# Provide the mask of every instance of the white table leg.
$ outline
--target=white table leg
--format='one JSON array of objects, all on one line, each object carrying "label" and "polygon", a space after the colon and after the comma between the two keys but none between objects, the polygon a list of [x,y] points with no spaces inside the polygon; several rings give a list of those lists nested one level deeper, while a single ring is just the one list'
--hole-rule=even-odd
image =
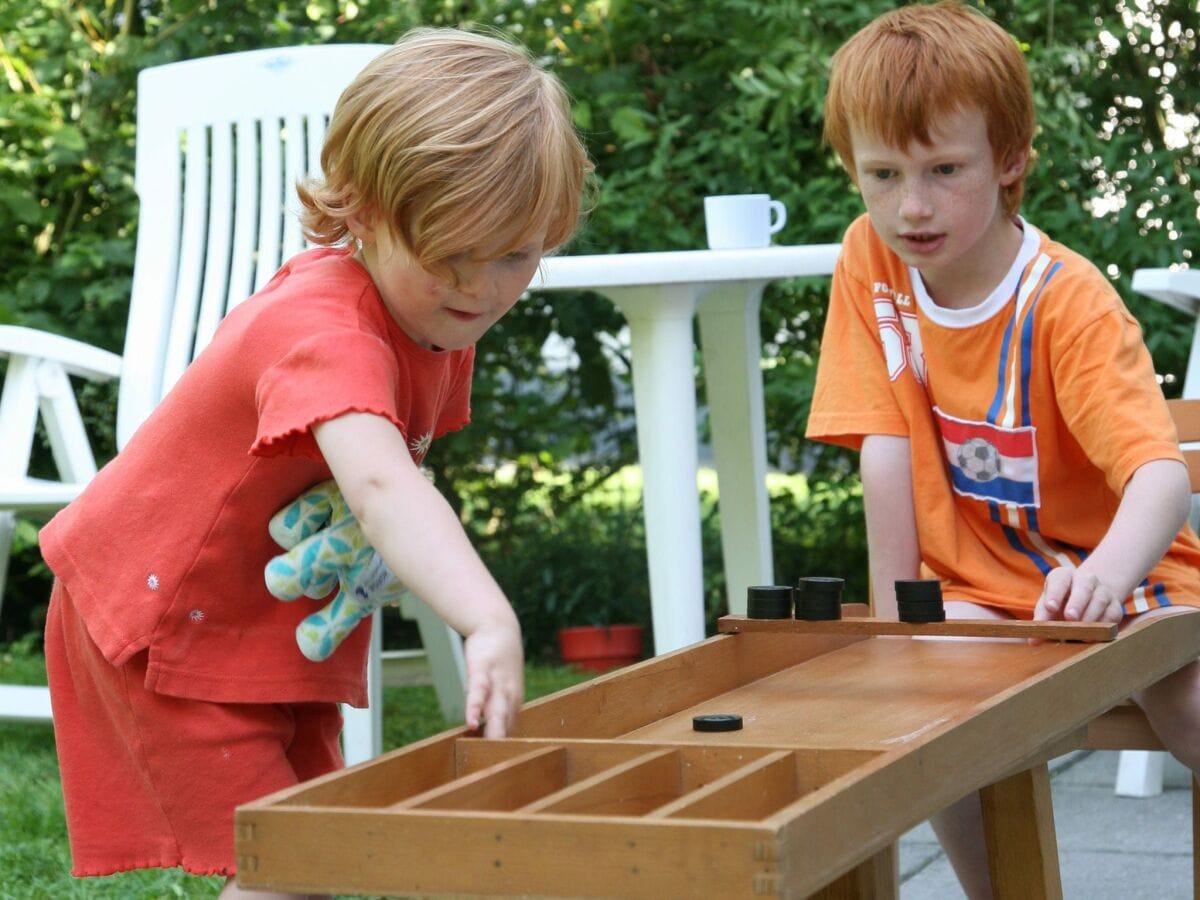
[{"label": "white table leg", "polygon": [[693,323],[698,291],[694,285],[665,285],[648,287],[603,289],[605,294],[621,309],[630,327],[634,395],[639,457],[642,470],[654,648],[659,655],[705,639],[699,496],[696,480],[698,464],[696,429]]},{"label": "white table leg", "polygon": [[729,613],[745,615],[747,587],[774,583],[769,500],[765,484],[766,470],[765,419],[761,366],[759,312],[764,282],[736,282],[716,286],[698,302],[706,388],[718,482],[723,557]]},{"label": "white table leg", "polygon": [[372,615],[371,627],[372,631],[368,662],[367,677],[368,707],[363,710],[342,704],[343,722],[342,742],[344,761],[348,767],[380,755],[382,751],[382,627],[381,612],[377,609]]}]

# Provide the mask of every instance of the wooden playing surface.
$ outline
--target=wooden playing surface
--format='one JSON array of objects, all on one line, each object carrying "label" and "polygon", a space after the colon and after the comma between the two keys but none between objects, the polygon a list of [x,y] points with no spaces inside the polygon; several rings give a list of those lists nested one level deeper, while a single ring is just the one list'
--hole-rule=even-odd
[{"label": "wooden playing surface", "polygon": [[[1057,877],[1044,762],[1080,743],[1088,722],[1132,693],[1195,658],[1200,648],[1200,614],[1159,618],[1114,639],[1092,634],[1090,643],[913,639],[847,628],[804,629],[787,620],[772,627],[721,625],[730,632],[528,704],[509,739],[485,740],[454,730],[240,808],[237,815],[239,882],[246,887],[307,892],[458,896],[725,897],[894,896],[886,862],[897,836],[968,791],[983,789],[996,854],[1017,860],[997,889],[998,897],[1054,897]],[[744,717],[740,732],[695,732],[693,715],[732,712]]]}]

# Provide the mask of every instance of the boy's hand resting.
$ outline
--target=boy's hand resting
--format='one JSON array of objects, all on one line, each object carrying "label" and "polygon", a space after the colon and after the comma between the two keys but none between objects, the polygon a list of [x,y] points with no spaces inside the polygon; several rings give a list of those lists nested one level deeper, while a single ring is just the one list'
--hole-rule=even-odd
[{"label": "boy's hand resting", "polygon": [[514,615],[511,622],[501,621],[480,626],[465,639],[464,651],[467,674],[466,723],[472,729],[482,728],[485,737],[497,738],[506,736],[511,728],[524,697],[523,649],[520,630]]},{"label": "boy's hand resting", "polygon": [[1088,622],[1120,622],[1124,616],[1123,599],[1116,596],[1112,590],[1096,576],[1077,568],[1064,566],[1055,569],[1047,575],[1041,596],[1035,608],[1034,621],[1058,620]]}]

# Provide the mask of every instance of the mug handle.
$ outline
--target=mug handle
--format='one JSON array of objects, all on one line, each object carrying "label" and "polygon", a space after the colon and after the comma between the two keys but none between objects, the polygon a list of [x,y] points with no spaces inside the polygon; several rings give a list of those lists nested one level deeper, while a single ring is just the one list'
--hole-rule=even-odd
[{"label": "mug handle", "polygon": [[782,201],[772,199],[769,202],[769,207],[772,213],[771,222],[769,226],[769,233],[773,235],[782,229],[786,223],[787,219],[787,211]]}]

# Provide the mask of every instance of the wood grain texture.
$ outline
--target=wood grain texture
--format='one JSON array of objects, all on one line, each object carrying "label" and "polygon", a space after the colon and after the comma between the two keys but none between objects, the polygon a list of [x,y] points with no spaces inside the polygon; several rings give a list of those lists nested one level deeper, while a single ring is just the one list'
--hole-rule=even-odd
[{"label": "wood grain texture", "polygon": [[1044,763],[984,787],[980,792],[989,867],[995,900],[1063,900],[1048,769]]}]

